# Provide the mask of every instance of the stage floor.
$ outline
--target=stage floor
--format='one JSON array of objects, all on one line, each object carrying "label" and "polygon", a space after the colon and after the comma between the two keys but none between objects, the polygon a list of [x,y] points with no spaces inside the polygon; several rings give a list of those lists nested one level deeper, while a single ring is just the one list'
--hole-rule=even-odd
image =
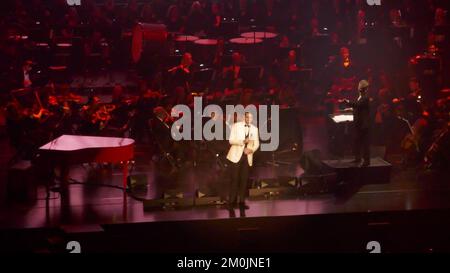
[{"label": "stage floor", "polygon": [[[120,189],[95,185],[101,183],[108,185],[120,186],[122,182],[122,174],[119,168],[89,166],[85,164],[76,166],[71,171],[71,177],[76,181],[83,181],[83,184],[70,185],[70,197],[62,201],[56,193],[51,193],[52,200],[46,201],[45,186],[38,187],[38,201],[33,205],[10,204],[0,209],[1,228],[35,228],[69,226],[84,226],[110,224],[173,221],[227,219],[231,217],[268,217],[337,214],[364,212],[403,211],[450,208],[450,185],[447,180],[449,174],[423,173],[413,168],[405,169],[393,166],[390,184],[371,184],[353,183],[341,188],[337,193],[299,196],[288,198],[248,200],[249,209],[245,211],[236,210],[234,214],[223,208],[214,206],[185,208],[173,210],[144,211],[143,202],[126,194]],[[140,158],[132,174],[145,174],[149,180],[148,193],[139,196],[146,199],[158,198],[167,189],[177,188],[186,193],[194,193],[197,188],[217,189],[217,171],[207,165],[199,164],[195,167],[188,161],[175,176],[166,176],[167,170],[160,169],[152,160],[151,147],[139,147]],[[304,121],[304,144],[305,150],[319,149],[326,150],[326,133],[323,119],[315,117]],[[279,175],[286,176],[300,176],[304,170],[297,164],[288,167],[278,168],[267,166],[255,167],[253,172],[266,178]],[[0,144],[4,151],[8,151],[7,143],[4,138]],[[4,155],[1,159],[6,160],[8,156]]]},{"label": "stage floor", "polygon": [[[216,219],[224,219],[232,217],[267,217],[301,215],[312,215],[359,212],[392,211],[401,211],[450,208],[450,187],[447,174],[422,173],[415,169],[401,169],[395,166],[392,168],[391,181],[387,184],[367,184],[354,183],[343,188],[334,194],[310,195],[284,199],[248,200],[249,209],[245,211],[236,210],[236,214],[230,214],[226,209],[218,207],[196,207],[173,210],[144,211],[143,202],[126,195],[119,189],[95,185],[99,183],[118,186],[122,184],[120,168],[83,166],[79,165],[71,169],[71,177],[76,181],[81,181],[85,183],[70,185],[70,197],[62,201],[56,192],[51,194],[55,199],[45,200],[45,186],[38,187],[38,201],[32,205],[10,204],[0,209],[1,228],[24,228],[57,227],[63,225],[78,226],[127,223]],[[148,193],[139,196],[147,199],[158,198],[167,189],[177,188],[186,193],[194,193],[197,188],[219,190],[216,170],[207,165],[199,164],[195,167],[189,162],[185,163],[177,175],[167,176],[167,170],[159,168],[152,160],[152,148],[143,146],[138,148],[138,160],[132,174],[145,174],[149,180]],[[327,136],[324,117],[313,116],[302,119],[304,150],[319,149],[326,152]],[[254,175],[266,178],[277,176],[300,176],[304,170],[296,164],[291,166],[277,168],[266,165],[254,168]],[[6,138],[1,138],[0,146],[4,152],[1,157],[4,167],[12,152]],[[6,170],[2,168],[2,182],[6,177]]]},{"label": "stage floor", "polygon": [[[450,208],[450,184],[437,181],[438,175],[430,175],[419,178],[414,170],[406,170],[393,174],[391,184],[369,185],[350,187],[337,194],[314,195],[285,199],[257,200],[251,200],[247,202],[250,208],[244,212],[237,210],[235,216],[230,214],[227,210],[219,207],[193,207],[174,210],[144,211],[142,202],[125,195],[118,189],[88,185],[70,185],[70,196],[63,204],[59,198],[48,201],[40,200],[32,206],[22,205],[16,205],[5,207],[1,210],[2,228],[34,228],[66,226],[83,226],[109,224],[150,222],[167,221],[202,220],[224,219],[232,217],[266,217],[366,212],[423,210],[428,209],[445,209]],[[120,174],[118,173],[111,178],[112,184],[120,185]],[[40,198],[46,197],[44,188],[40,188],[39,193]]]}]

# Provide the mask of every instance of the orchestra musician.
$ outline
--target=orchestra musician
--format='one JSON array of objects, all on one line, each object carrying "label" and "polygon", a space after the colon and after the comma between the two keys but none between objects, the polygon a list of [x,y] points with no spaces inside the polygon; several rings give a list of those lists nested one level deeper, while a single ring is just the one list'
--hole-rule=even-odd
[{"label": "orchestra musician", "polygon": [[226,67],[223,68],[223,73],[222,71],[223,78],[226,82],[227,84],[226,85],[227,87],[232,86],[235,80],[240,79],[241,77],[241,70],[243,62],[243,56],[238,52],[233,52],[232,57],[232,63],[230,66]]},{"label": "orchestra musician", "polygon": [[83,124],[81,127],[81,133],[88,135],[96,135],[103,129],[104,129],[111,118],[111,112],[115,109],[114,105],[110,105],[102,104],[100,98],[97,96],[90,96],[88,103],[81,108],[81,115],[83,120]]},{"label": "orchestra musician", "polygon": [[32,75],[31,77],[32,71],[32,67],[33,63],[31,60],[27,60],[25,61],[24,61],[21,67],[13,70],[11,75],[12,85],[13,88],[28,88],[32,87],[33,82],[32,81]]},{"label": "orchestra musician", "polygon": [[193,66],[194,62],[193,61],[192,54],[188,52],[187,52],[183,54],[183,55],[179,65],[169,69],[168,71],[171,75],[172,76],[171,85],[174,87],[181,86],[185,87],[188,92],[189,92],[191,88],[190,87],[191,84],[194,67]]}]

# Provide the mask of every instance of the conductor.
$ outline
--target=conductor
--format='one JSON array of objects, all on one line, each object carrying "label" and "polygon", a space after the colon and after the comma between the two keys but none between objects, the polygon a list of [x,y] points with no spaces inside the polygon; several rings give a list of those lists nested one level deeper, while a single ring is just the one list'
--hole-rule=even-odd
[{"label": "conductor", "polygon": [[[370,128],[370,101],[368,96],[367,91],[369,87],[369,83],[365,80],[361,80],[358,85],[359,98],[355,102],[345,101],[353,110],[354,121],[355,135],[355,142],[354,147],[355,159],[353,163],[357,164],[361,167],[366,167],[370,165],[370,142],[369,138]],[[363,160],[361,164],[361,159]]]}]

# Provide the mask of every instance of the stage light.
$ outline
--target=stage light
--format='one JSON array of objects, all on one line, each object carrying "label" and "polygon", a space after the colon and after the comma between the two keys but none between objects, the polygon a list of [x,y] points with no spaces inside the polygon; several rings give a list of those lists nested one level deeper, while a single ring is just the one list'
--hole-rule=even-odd
[{"label": "stage light", "polygon": [[184,198],[184,193],[181,191],[174,190],[170,190],[165,192],[164,191],[163,198],[163,199],[167,199],[176,198],[180,199]]},{"label": "stage light", "polygon": [[218,195],[207,188],[203,188],[205,189],[198,189],[195,194],[194,204],[197,206],[216,205],[223,205],[224,203]]},{"label": "stage light", "polygon": [[255,182],[252,186],[249,191],[249,196],[254,197],[263,197],[267,198],[277,196],[289,196],[297,194],[298,190],[299,180],[295,177],[286,177],[280,176],[282,177],[274,178],[262,179]]}]

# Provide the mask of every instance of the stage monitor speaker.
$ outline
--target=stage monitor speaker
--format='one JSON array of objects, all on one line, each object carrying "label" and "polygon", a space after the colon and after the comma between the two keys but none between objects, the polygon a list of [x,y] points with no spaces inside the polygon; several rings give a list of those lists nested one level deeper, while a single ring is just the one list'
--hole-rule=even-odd
[{"label": "stage monitor speaker", "polygon": [[205,190],[198,189],[196,192],[194,201],[194,205],[199,206],[214,205],[219,206],[224,204],[225,203],[220,197],[213,193],[209,192]]},{"label": "stage monitor speaker", "polygon": [[194,197],[187,194],[180,190],[175,189],[173,190],[168,190],[163,193],[161,198],[157,199],[151,199],[143,201],[144,210],[176,209],[183,208],[192,207],[194,204]]},{"label": "stage monitor speaker", "polygon": [[294,177],[288,177],[280,176],[282,177],[266,179],[261,179],[257,181],[256,187],[260,188],[279,187],[296,187],[298,183],[297,179]]},{"label": "stage monitor speaker", "polygon": [[252,187],[249,191],[249,196],[252,197],[265,197],[265,198],[281,196],[288,196],[297,194],[298,190],[298,181],[296,177],[280,177],[276,178],[263,179],[257,180],[252,183]]},{"label": "stage monitor speaker", "polygon": [[314,175],[302,175],[299,179],[299,193],[304,195],[313,194],[321,194],[335,192],[338,186],[337,179],[337,175],[334,171],[329,173],[320,174]]},{"label": "stage monitor speaker", "polygon": [[321,152],[319,150],[315,149],[316,150],[308,151],[304,152],[301,157],[300,162],[301,165],[307,175],[314,175],[323,174],[324,172],[324,166],[322,162],[321,156]]},{"label": "stage monitor speaker", "polygon": [[325,165],[330,169],[337,173],[337,179],[339,183],[350,183],[373,184],[381,184],[390,182],[390,177],[392,166],[390,163],[379,157],[374,157],[376,158],[371,158],[370,166],[364,167],[359,167],[358,164],[352,163],[352,159],[334,160],[327,160],[323,161],[324,165]]}]

